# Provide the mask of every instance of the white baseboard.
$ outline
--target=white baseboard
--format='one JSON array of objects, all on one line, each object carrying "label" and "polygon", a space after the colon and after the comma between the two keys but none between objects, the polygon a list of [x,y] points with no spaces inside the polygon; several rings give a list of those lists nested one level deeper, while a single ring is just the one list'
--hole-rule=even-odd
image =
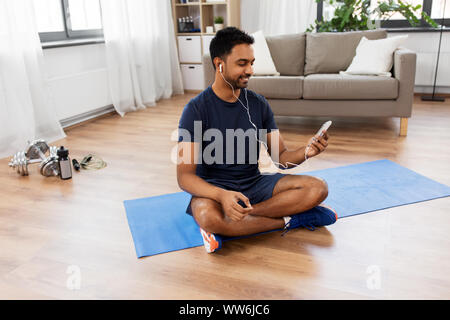
[{"label": "white baseboard", "polygon": [[[433,90],[433,87],[431,86],[422,86],[416,85],[414,88],[414,92],[417,93],[427,93],[432,94]],[[445,94],[450,94],[450,87],[446,86],[436,86],[435,93],[438,94],[440,93]]]},{"label": "white baseboard", "polygon": [[113,105],[109,105],[107,106],[95,109],[91,111],[87,112],[74,116],[60,120],[61,126],[64,128],[83,122],[93,118],[95,118],[108,113],[115,111]]}]

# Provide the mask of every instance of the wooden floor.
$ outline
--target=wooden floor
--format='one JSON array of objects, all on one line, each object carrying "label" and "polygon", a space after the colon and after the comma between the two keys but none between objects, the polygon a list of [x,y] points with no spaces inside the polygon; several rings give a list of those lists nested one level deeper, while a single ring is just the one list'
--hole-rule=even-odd
[{"label": "wooden floor", "polygon": [[[207,255],[202,247],[137,259],[123,204],[124,200],[158,195],[180,191],[176,181],[175,167],[170,156],[176,142],[171,141],[171,134],[176,127],[183,107],[194,95],[188,94],[161,101],[156,106],[121,117],[112,115],[66,130],[67,138],[52,145],[63,145],[70,150],[70,156],[79,160],[88,153],[97,153],[108,163],[107,168],[97,171],[74,172],[73,179],[67,181],[40,176],[35,165],[28,177],[20,177],[7,166],[8,159],[0,159],[0,299],[307,299],[385,299],[450,298],[450,198],[439,199],[342,219],[334,225],[311,232],[307,230],[293,230],[283,238],[277,233],[229,242],[216,254]],[[400,119],[366,118],[333,118],[328,151],[308,161],[307,170],[323,169],[386,158],[446,185],[450,185],[450,99],[445,103],[425,103],[416,98],[406,137],[398,137]],[[276,120],[289,148],[303,145],[328,118],[304,118],[290,119],[280,117]],[[73,279],[81,279],[79,289],[73,289]]]}]

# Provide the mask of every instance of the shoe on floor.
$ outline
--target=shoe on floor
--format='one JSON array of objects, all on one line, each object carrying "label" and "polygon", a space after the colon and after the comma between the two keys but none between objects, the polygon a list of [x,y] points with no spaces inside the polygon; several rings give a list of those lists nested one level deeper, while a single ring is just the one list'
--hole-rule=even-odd
[{"label": "shoe on floor", "polygon": [[307,211],[290,216],[291,219],[286,224],[284,229],[286,234],[287,231],[295,228],[304,227],[312,231],[317,227],[330,225],[336,222],[338,218],[337,213],[331,208],[327,206],[323,205],[319,205]]},{"label": "shoe on floor", "polygon": [[212,253],[218,250],[222,247],[222,240],[220,236],[216,234],[208,232],[200,228],[200,233],[201,233],[205,249],[208,253]]}]

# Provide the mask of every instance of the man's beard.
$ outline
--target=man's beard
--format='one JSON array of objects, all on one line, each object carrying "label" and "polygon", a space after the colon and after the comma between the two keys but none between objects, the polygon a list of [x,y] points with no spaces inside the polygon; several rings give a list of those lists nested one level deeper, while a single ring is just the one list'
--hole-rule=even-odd
[{"label": "man's beard", "polygon": [[[240,77],[236,80],[231,80],[231,81],[227,79],[228,83],[229,81],[231,85],[232,85],[234,90],[247,88],[248,86],[248,82],[243,82],[241,81],[241,77]],[[249,76],[248,78],[250,78]]]}]

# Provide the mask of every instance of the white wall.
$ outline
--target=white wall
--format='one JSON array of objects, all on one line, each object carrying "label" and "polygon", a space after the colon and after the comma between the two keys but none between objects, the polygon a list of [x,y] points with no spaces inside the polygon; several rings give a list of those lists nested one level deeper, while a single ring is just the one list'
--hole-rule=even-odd
[{"label": "white wall", "polygon": [[44,49],[44,61],[50,85],[50,90],[55,102],[58,119],[62,120],[112,104],[108,86],[107,73],[105,57],[105,44],[93,44],[89,45],[74,46],[58,48]]},{"label": "white wall", "polygon": [[[388,37],[404,35],[408,34],[408,38],[404,46],[412,50],[417,53],[416,75],[415,84],[416,85],[415,92],[432,92],[436,65],[439,40],[439,32],[412,32],[410,33],[390,33]],[[450,33],[445,31],[442,35],[441,49],[439,61],[439,67],[436,82],[436,92],[443,93],[450,93]]]}]

